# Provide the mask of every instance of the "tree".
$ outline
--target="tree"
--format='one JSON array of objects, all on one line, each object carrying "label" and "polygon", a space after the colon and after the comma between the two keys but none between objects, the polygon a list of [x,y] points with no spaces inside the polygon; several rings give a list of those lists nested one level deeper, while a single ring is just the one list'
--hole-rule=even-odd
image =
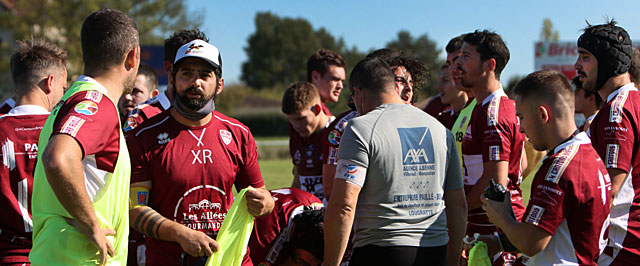
[{"label": "tree", "polygon": [[[81,73],[83,67],[80,37],[80,31],[84,18],[89,14],[101,8],[110,8],[117,9],[129,14],[136,20],[140,35],[140,43],[143,45],[162,44],[164,39],[174,31],[179,29],[199,27],[202,23],[202,14],[188,11],[183,1],[163,0],[85,0],[81,1],[73,0],[22,0],[14,2],[13,7],[6,11],[0,11],[0,32],[7,32],[16,40],[28,39],[32,36],[42,37],[63,47],[68,53],[68,61],[67,66],[70,77]],[[2,43],[0,54],[0,73],[9,73],[9,57],[13,52],[11,48],[14,44]],[[0,81],[0,94],[1,98],[6,98],[12,89],[11,82],[5,79]]]},{"label": "tree", "polygon": [[543,19],[543,26],[541,30],[540,36],[540,40],[543,41],[558,41],[559,39],[559,33],[557,30],[553,29],[553,25],[552,21],[548,18]]},{"label": "tree", "polygon": [[391,41],[386,44],[386,48],[394,49],[400,51],[405,55],[413,56],[425,63],[429,70],[429,74],[426,82],[420,87],[418,93],[420,93],[422,98],[437,94],[437,88],[436,88],[440,72],[440,66],[445,62],[438,58],[441,50],[437,49],[436,43],[433,41],[425,34],[424,34],[415,39],[408,31],[399,31],[396,39]]}]

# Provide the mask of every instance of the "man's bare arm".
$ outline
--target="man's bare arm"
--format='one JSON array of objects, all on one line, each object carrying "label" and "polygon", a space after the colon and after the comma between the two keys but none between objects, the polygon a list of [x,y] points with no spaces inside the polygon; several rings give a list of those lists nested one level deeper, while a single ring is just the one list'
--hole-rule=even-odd
[{"label": "man's bare arm", "polygon": [[336,165],[332,164],[323,164],[322,175],[323,173],[323,189],[324,195],[327,201],[331,198],[330,197],[332,191],[333,183],[336,171]]},{"label": "man's bare arm", "polygon": [[494,179],[495,182],[501,184],[506,187],[508,182],[508,161],[488,161],[483,164],[483,172],[482,176],[475,185],[471,189],[467,196],[467,201],[468,209],[471,210],[482,207],[480,197],[483,193],[485,188],[489,186],[489,179]]},{"label": "man's bare arm", "polygon": [[616,198],[618,193],[628,174],[624,170],[617,168],[607,168],[607,172],[608,172],[611,179],[612,191],[611,196],[611,200],[610,204],[613,204],[614,199]]},{"label": "man's bare arm", "polygon": [[353,223],[358,196],[361,189],[359,186],[346,182],[345,179],[335,179],[334,185],[332,193],[333,195],[327,206],[325,216],[325,226],[324,230],[325,242],[325,256],[324,265],[330,266],[333,265],[339,265],[344,254],[348,241]]},{"label": "man's bare arm", "polygon": [[115,253],[111,244],[106,238],[107,235],[115,235],[117,231],[107,228],[101,228],[90,198],[86,191],[84,175],[82,165],[83,153],[82,149],[78,143],[73,137],[63,134],[53,134],[42,155],[42,163],[46,174],[47,180],[51,187],[57,199],[74,220],[68,222],[75,227],[81,232],[100,250],[102,257],[102,264],[105,264],[107,260],[107,254],[113,256]]},{"label": "man's bare arm", "polygon": [[447,246],[447,265],[459,265],[459,260],[461,255],[462,245],[462,240],[466,232],[467,212],[467,208],[464,190],[465,189],[461,188],[460,189],[450,190],[445,190],[444,197],[448,231],[449,235],[449,242]]}]

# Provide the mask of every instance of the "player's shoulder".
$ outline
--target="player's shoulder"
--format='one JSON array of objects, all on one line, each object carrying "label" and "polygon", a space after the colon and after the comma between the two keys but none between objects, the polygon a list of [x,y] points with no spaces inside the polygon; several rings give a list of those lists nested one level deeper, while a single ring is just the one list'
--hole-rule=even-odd
[{"label": "player's shoulder", "polygon": [[227,128],[227,130],[247,135],[251,134],[249,128],[245,125],[236,119],[227,116],[217,111],[213,111],[212,116],[212,120],[214,120],[214,122],[219,124],[223,127]]},{"label": "player's shoulder", "polygon": [[97,90],[87,90],[78,92],[70,96],[63,104],[66,108],[61,109],[67,109],[68,112],[72,112],[83,116],[87,118],[93,118],[90,120],[95,120],[99,117],[108,116],[117,116],[117,110],[115,104],[103,93]]},{"label": "player's shoulder", "polygon": [[136,127],[127,132],[127,134],[138,137],[142,137],[151,134],[155,134],[159,130],[166,130],[166,126],[170,118],[170,110],[165,110],[159,114],[152,117],[144,121]]},{"label": "player's shoulder", "polygon": [[597,173],[600,165],[603,170],[602,161],[595,151],[588,136],[583,131],[570,140],[562,144],[554,149],[553,154],[546,159],[545,163],[549,165],[548,171],[545,172],[545,181],[547,181],[558,184],[561,180],[561,178],[566,181],[578,178],[585,173]]}]

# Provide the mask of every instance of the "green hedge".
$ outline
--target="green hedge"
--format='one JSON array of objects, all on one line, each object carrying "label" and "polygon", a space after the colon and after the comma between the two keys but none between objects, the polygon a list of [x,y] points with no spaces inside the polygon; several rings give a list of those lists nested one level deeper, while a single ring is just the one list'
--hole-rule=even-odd
[{"label": "green hedge", "polygon": [[247,114],[235,115],[234,118],[235,118],[244,124],[250,129],[252,134],[257,137],[284,136],[288,136],[288,121],[287,117],[280,113],[271,112],[269,113],[251,114]]}]

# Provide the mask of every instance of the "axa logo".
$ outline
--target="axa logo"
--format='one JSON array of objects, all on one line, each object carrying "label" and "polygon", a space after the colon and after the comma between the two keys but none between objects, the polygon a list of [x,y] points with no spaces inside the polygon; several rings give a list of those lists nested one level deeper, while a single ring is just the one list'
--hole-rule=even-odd
[{"label": "axa logo", "polygon": [[406,153],[404,157],[403,162],[405,164],[410,163],[408,164],[423,163],[428,163],[429,159],[424,149],[409,149]]},{"label": "axa logo", "polygon": [[158,134],[157,138],[158,142],[158,144],[163,145],[169,142],[170,140],[168,133],[164,132],[159,134]]},{"label": "axa logo", "polygon": [[398,128],[398,131],[402,147],[403,165],[429,164],[434,162],[434,150],[431,132],[428,127],[418,127],[414,128]]},{"label": "axa logo", "polygon": [[198,50],[204,46],[202,45],[191,44],[188,48],[188,50],[184,53],[187,54],[191,53],[192,50]]}]

